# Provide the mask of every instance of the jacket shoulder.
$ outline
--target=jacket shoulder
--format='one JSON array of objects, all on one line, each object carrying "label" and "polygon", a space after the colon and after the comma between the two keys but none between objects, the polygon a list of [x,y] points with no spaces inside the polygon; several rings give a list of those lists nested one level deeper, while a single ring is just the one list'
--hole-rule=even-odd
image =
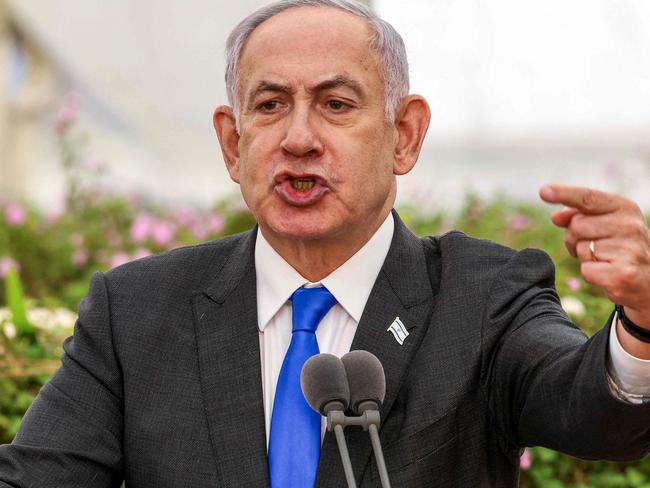
[{"label": "jacket shoulder", "polygon": [[540,249],[526,248],[518,251],[502,244],[489,240],[472,237],[458,230],[453,230],[441,235],[423,237],[422,242],[425,249],[430,253],[437,253],[443,258],[458,264],[459,262],[476,265],[481,264],[499,267],[514,259],[527,258],[535,260],[550,261],[550,258],[546,252]]},{"label": "jacket shoulder", "polygon": [[536,274],[535,270],[545,276],[547,284],[552,286],[554,279],[554,266],[548,254],[542,250],[529,248],[518,251],[507,246],[488,240],[471,237],[458,230],[454,230],[438,236],[429,236],[421,238],[430,271],[438,275],[442,284],[448,285],[452,283],[486,293],[497,278],[509,277],[513,274]]},{"label": "jacket shoulder", "polygon": [[[215,277],[235,252],[249,241],[254,241],[255,231],[244,232],[196,245],[187,246],[139,259],[114,268],[105,273],[106,280],[110,288],[116,291],[123,289],[134,291],[138,289],[145,291],[152,286],[168,290],[181,288],[185,291],[199,289],[208,285]],[[250,256],[251,260],[254,247],[250,248]]]}]

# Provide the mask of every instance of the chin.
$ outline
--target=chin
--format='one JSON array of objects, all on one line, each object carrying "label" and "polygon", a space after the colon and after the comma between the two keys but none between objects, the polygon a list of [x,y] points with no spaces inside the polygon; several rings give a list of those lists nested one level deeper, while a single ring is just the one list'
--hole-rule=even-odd
[{"label": "chin", "polygon": [[324,239],[335,236],[340,225],[323,218],[322,212],[283,212],[283,215],[276,218],[270,218],[266,220],[266,227],[278,237],[293,240],[311,240]]},{"label": "chin", "polygon": [[333,234],[332,229],[327,226],[318,225],[311,222],[308,223],[292,222],[287,225],[287,222],[282,222],[280,225],[271,227],[273,232],[280,237],[285,238],[299,240],[314,240],[326,238]]}]

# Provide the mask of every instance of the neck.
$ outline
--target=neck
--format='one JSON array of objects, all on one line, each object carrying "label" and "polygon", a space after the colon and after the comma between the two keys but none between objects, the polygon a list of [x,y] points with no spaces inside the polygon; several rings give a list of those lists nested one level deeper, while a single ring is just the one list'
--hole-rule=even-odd
[{"label": "neck", "polygon": [[260,227],[264,237],[278,254],[302,276],[311,282],[318,282],[325,278],[349,259],[369,241],[387,217],[385,215],[371,226],[367,226],[360,232],[347,234],[345,238],[338,236],[328,239],[315,239],[303,240],[295,238],[288,239],[276,235]]}]

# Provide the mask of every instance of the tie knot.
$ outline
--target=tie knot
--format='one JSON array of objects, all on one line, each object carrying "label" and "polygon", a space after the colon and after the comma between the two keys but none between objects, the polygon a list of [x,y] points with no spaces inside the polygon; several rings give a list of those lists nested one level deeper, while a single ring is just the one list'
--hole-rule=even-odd
[{"label": "tie knot", "polygon": [[317,287],[315,288],[298,288],[291,297],[292,305],[292,332],[301,331],[315,332],[318,325],[323,318],[335,303],[337,303],[333,295],[324,287]]}]

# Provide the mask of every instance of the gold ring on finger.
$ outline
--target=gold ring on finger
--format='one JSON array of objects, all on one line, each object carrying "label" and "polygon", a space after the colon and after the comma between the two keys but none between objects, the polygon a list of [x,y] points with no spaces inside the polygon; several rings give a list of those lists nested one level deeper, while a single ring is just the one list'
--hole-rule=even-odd
[{"label": "gold ring on finger", "polygon": [[589,243],[589,249],[591,257],[591,260],[594,262],[598,262],[599,260],[596,255],[595,242],[594,240],[590,240]]}]

